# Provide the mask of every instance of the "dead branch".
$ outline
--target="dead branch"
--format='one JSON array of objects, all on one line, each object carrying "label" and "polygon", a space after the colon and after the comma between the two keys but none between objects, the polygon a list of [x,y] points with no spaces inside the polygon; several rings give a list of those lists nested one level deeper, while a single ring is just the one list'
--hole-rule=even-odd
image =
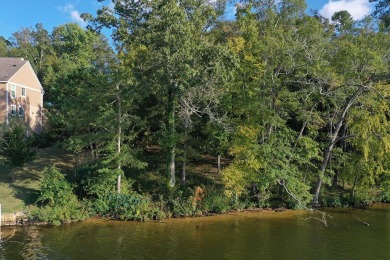
[{"label": "dead branch", "polygon": [[304,218],[306,219],[304,220],[313,219],[317,220],[321,222],[327,227],[328,227],[327,217],[331,217],[330,215],[324,212],[317,209],[311,208],[309,208],[302,203],[294,194],[290,192],[286,186],[285,181],[283,180],[277,180],[278,184],[282,186],[285,190],[292,198],[298,202],[301,207],[308,211],[312,214],[315,212],[319,213],[321,216],[321,218],[313,217]]},{"label": "dead branch", "polygon": [[364,224],[364,225],[369,226],[369,223],[366,222],[361,220],[360,218],[356,216],[358,220]]}]

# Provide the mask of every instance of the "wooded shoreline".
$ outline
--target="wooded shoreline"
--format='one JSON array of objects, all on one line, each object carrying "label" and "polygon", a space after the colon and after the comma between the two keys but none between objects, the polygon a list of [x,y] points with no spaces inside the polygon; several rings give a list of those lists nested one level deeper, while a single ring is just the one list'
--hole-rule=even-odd
[{"label": "wooded shoreline", "polygon": [[[173,217],[156,220],[148,220],[147,222],[151,221],[154,222],[163,222],[171,220],[190,219],[197,219],[222,216],[227,215],[234,215],[239,214],[238,217],[242,213],[244,216],[247,213],[258,213],[273,214],[274,217],[278,217],[278,213],[285,213],[291,214],[305,212],[314,216],[312,217],[308,217],[322,221],[317,215],[313,214],[313,210],[318,210],[319,213],[323,213],[327,214],[326,218],[331,217],[331,214],[326,212],[330,209],[335,210],[339,209],[346,210],[350,210],[357,209],[354,207],[329,207],[325,208],[307,209],[302,209],[272,208],[250,208],[239,210],[232,210],[222,213],[210,213],[203,215],[197,215],[181,217]],[[29,226],[51,226],[52,223],[38,221],[29,219],[28,213],[24,212],[19,212],[15,213],[8,213],[2,214],[2,227]],[[62,223],[62,225],[71,224],[76,224],[79,222],[90,221],[95,219],[98,220],[106,220],[123,222],[124,221],[115,217],[93,216],[88,217],[88,218],[74,222]],[[369,206],[364,208],[365,209],[378,205],[390,205],[389,203],[377,202],[378,203],[373,203]],[[369,226],[370,224],[360,219],[358,219],[363,225]],[[358,209],[362,209],[360,206]],[[134,220],[129,220],[131,221],[136,221]]]},{"label": "wooded shoreline", "polygon": [[[141,0],[137,1],[123,0],[102,8],[95,14],[82,14],[89,27],[83,28],[74,23],[57,26],[50,33],[41,24],[15,32],[14,37],[8,40],[0,37],[0,57],[20,57],[29,60],[44,88],[44,129],[42,133],[32,133],[28,118],[16,114],[4,115],[10,120],[0,128],[0,156],[6,170],[0,177],[0,187],[6,187],[1,196],[10,191],[21,205],[36,205],[32,213],[33,219],[55,225],[81,220],[93,215],[112,216],[122,220],[145,220],[219,213],[250,208],[304,208],[352,206],[364,207],[374,202],[390,202],[390,40],[389,7],[384,0],[376,0],[376,12],[356,22],[348,11],[335,12],[329,19],[316,12],[307,13],[305,0],[257,1],[242,1],[236,7],[235,20],[224,20],[226,1],[190,0]],[[64,167],[53,157],[38,165],[39,171],[25,172],[23,166],[40,159],[39,149],[54,146],[70,153],[73,159],[70,167]],[[103,29],[111,29],[111,43],[103,33]]]}]

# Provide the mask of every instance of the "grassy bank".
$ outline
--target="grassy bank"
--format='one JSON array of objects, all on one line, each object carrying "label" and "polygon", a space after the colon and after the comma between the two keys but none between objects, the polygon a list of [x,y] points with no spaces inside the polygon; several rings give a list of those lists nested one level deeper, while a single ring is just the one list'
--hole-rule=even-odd
[{"label": "grassy bank", "polygon": [[35,160],[27,163],[21,167],[10,167],[4,164],[4,162],[0,160],[0,204],[2,204],[2,209],[3,213],[8,213],[20,211],[28,209],[29,206],[35,202],[37,197],[41,179],[42,179],[41,172],[44,167],[54,164],[61,169],[68,169],[73,167],[73,156],[60,149],[53,147],[49,148],[37,150],[37,155]]}]

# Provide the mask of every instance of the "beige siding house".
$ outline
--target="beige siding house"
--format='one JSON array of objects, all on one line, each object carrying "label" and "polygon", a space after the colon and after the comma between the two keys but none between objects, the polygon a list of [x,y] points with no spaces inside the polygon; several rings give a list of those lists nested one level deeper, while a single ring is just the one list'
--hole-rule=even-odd
[{"label": "beige siding house", "polygon": [[24,120],[31,128],[35,132],[42,132],[43,100],[44,91],[30,63],[20,58],[0,58],[0,123],[4,123],[8,124],[14,118],[18,118]]}]

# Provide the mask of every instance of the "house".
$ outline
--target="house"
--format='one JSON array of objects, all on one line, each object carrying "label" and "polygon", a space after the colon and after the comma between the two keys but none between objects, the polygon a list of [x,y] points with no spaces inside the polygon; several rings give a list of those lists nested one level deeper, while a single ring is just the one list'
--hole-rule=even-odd
[{"label": "house", "polygon": [[43,103],[43,99],[44,91],[30,63],[22,58],[0,58],[0,124],[4,123],[8,124],[13,118],[17,118],[23,120],[30,126],[33,131],[38,133],[42,131]]}]

